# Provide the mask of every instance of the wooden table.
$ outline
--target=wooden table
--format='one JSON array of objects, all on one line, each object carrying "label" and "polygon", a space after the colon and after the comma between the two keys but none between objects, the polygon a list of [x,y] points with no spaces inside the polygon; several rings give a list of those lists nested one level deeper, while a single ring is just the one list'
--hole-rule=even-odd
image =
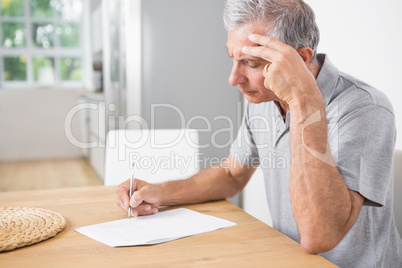
[{"label": "wooden table", "polygon": [[157,245],[113,248],[98,242],[73,230],[77,227],[121,219],[127,216],[115,204],[116,196],[114,192],[114,187],[95,186],[89,187],[0,193],[0,206],[15,206],[38,207],[61,213],[66,218],[67,224],[65,229],[55,237],[40,243],[6,252],[0,253],[0,267],[130,267],[281,267],[337,267],[318,255],[310,255],[303,252],[299,244],[265,224],[249,215],[228,201],[222,201],[182,206],[199,212],[236,222],[236,226],[173,241]]}]

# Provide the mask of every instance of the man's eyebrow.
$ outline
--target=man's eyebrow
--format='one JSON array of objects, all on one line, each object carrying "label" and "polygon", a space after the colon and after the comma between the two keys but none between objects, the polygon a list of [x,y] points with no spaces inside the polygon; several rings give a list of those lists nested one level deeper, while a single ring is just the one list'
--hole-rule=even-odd
[{"label": "man's eyebrow", "polygon": [[252,59],[254,58],[244,58],[240,60],[249,61],[256,62],[263,61],[263,59],[258,58]]},{"label": "man's eyebrow", "polygon": [[[263,61],[263,59],[259,58],[253,58],[243,57],[239,60],[242,61],[249,61],[256,62]],[[227,53],[230,58],[232,58],[234,57],[230,55],[228,47],[226,46]]]}]

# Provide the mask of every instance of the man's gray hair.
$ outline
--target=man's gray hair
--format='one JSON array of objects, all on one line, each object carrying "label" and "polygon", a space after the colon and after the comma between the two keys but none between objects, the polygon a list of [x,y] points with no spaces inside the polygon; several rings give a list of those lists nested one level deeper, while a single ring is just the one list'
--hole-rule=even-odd
[{"label": "man's gray hair", "polygon": [[244,25],[252,23],[259,23],[267,25],[266,35],[269,35],[291,46],[295,49],[303,47],[309,47],[313,50],[315,56],[320,36],[318,28],[315,21],[315,15],[311,7],[302,0],[227,0],[223,18],[226,30],[234,30]]}]

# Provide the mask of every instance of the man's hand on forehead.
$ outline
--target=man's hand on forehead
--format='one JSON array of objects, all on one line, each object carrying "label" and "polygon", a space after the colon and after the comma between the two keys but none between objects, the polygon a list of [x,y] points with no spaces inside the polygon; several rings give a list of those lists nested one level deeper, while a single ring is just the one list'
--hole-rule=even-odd
[{"label": "man's hand on forehead", "polygon": [[282,57],[282,54],[278,52],[287,52],[285,50],[294,49],[271,36],[264,36],[257,34],[250,34],[249,40],[253,42],[257,45],[255,46],[246,46],[242,48],[243,53],[257,57],[262,58],[268,61],[272,62]]},{"label": "man's hand on forehead", "polygon": [[260,75],[264,75],[264,86],[267,88],[272,90],[278,98],[284,101],[290,106],[294,100],[303,98],[312,93],[311,88],[315,88],[319,94],[319,91],[315,81],[315,78],[307,67],[313,55],[313,51],[309,48],[302,48],[297,51],[290,46],[270,36],[265,36],[257,34],[249,34],[249,40],[260,46],[245,46],[241,49],[245,56],[251,56],[263,59],[269,62],[269,66],[266,66]]}]

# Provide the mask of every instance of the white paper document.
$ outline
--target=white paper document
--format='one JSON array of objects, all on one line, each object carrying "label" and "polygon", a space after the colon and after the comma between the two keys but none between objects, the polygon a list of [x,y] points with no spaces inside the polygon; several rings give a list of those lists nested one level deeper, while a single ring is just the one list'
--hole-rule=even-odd
[{"label": "white paper document", "polygon": [[77,228],[75,230],[80,233],[93,239],[112,247],[156,244],[211,231],[236,225],[236,223],[212,216],[207,215],[191,210],[182,208],[161,212],[147,216],[142,216],[129,219],[125,219]]}]

